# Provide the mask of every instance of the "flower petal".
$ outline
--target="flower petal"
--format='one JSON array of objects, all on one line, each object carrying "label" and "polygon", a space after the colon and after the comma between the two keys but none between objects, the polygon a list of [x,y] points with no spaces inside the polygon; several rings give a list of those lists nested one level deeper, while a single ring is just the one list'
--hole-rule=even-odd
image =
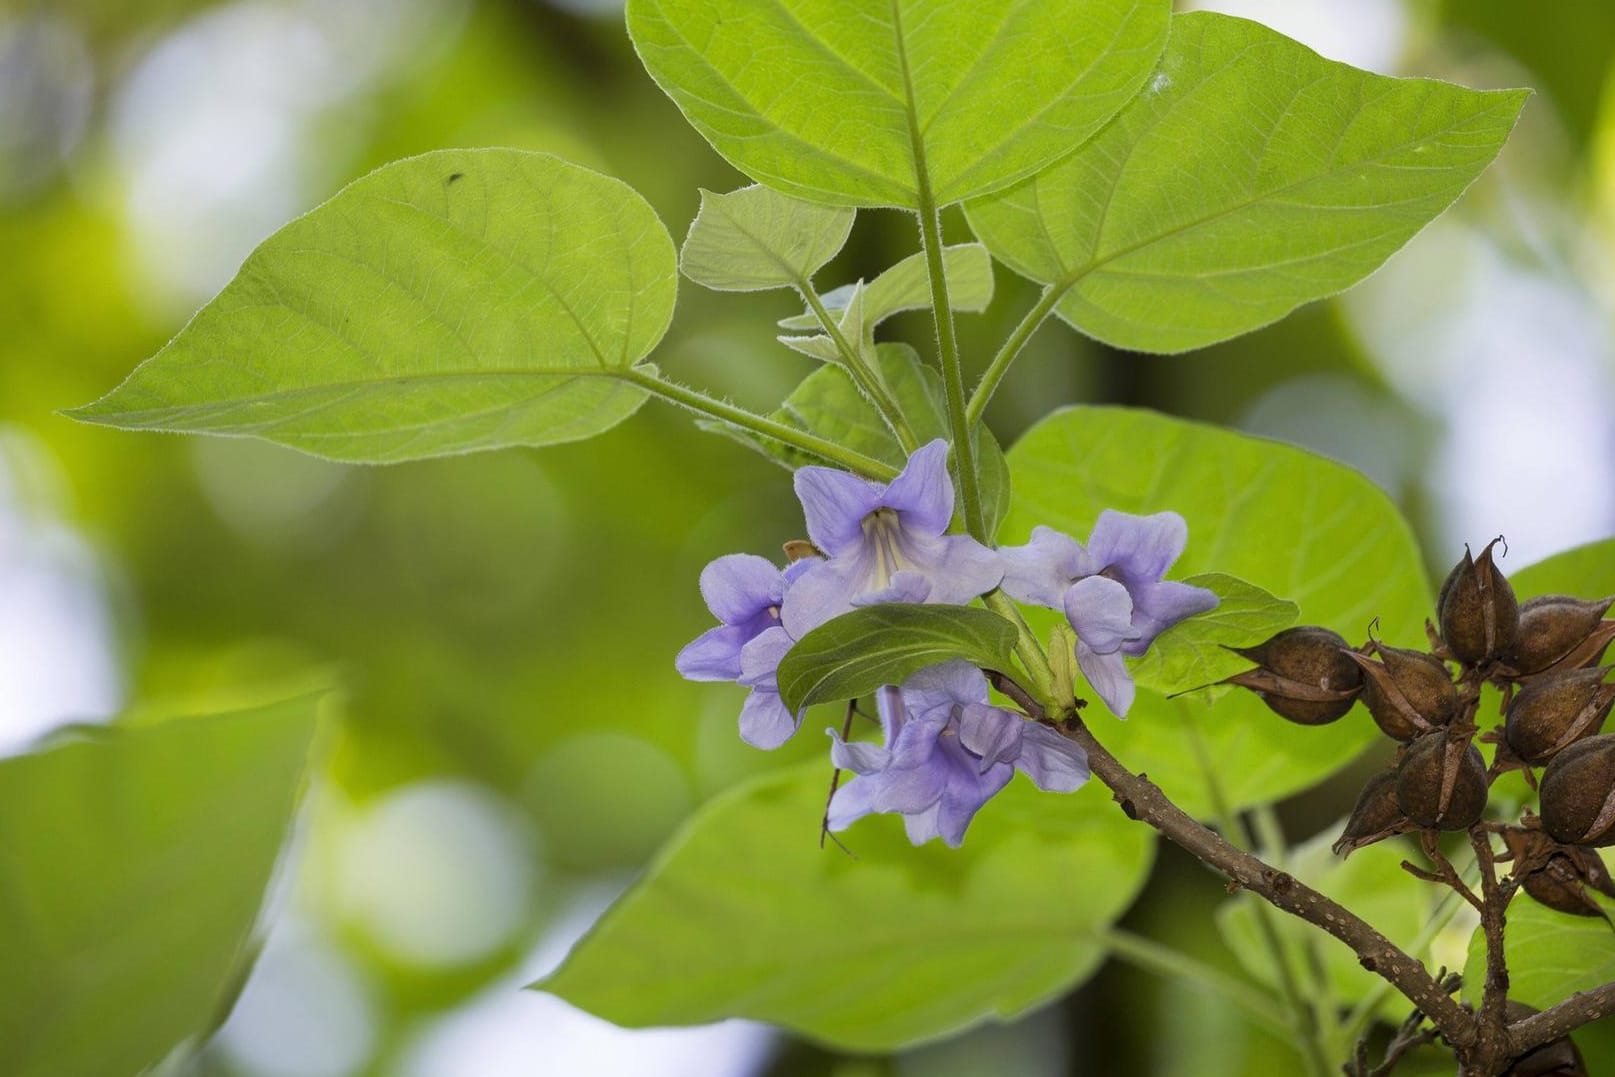
[{"label": "flower petal", "polygon": [[740,737],[744,742],[760,749],[771,750],[779,747],[789,740],[799,726],[799,721],[783,703],[778,693],[762,688],[755,688],[748,696],[742,708],[739,720]]},{"label": "flower petal", "polygon": [[962,842],[965,832],[977,811],[994,795],[1006,786],[1013,775],[1013,767],[1005,763],[997,763],[984,772],[973,773],[963,780],[956,778],[948,783],[941,801],[937,819],[937,832],[950,847],[958,847]]},{"label": "flower petal", "polygon": [[868,742],[849,742],[842,740],[838,731],[831,728],[826,730],[833,742],[830,753],[832,762],[836,767],[860,774],[867,774],[880,771],[890,764],[891,754],[888,748]]},{"label": "flower petal", "polygon": [[1030,543],[1019,547],[1001,547],[997,551],[1004,570],[1001,586],[1006,593],[1016,600],[1056,609],[1062,608],[1064,592],[1076,579],[1096,573],[1103,565],[1092,565],[1085,547],[1069,536],[1052,528],[1040,525],[1033,529]]},{"label": "flower petal", "polygon": [[1122,655],[1118,652],[1099,654],[1079,639],[1075,651],[1078,664],[1083,674],[1108,707],[1119,717],[1125,717],[1135,697],[1135,686]]},{"label": "flower petal", "polygon": [[933,535],[940,535],[946,531],[951,521],[954,503],[954,490],[947,466],[948,443],[937,438],[914,452],[900,474],[890,483],[879,503],[901,513],[903,526]]},{"label": "flower petal", "polygon": [[828,829],[834,832],[842,831],[858,819],[873,812],[871,797],[873,786],[872,779],[856,777],[850,781],[839,786],[828,805],[827,816]]},{"label": "flower petal", "polygon": [[794,487],[803,508],[809,539],[821,550],[832,557],[851,551],[862,541],[863,518],[880,505],[884,487],[839,470],[816,466],[801,467],[795,472]]},{"label": "flower petal", "polygon": [[1088,544],[1088,550],[1103,567],[1113,567],[1129,584],[1159,581],[1184,549],[1188,534],[1187,522],[1178,513],[1169,511],[1142,516],[1107,509],[1101,513]]},{"label": "flower petal", "polygon": [[775,627],[762,632],[743,647],[740,652],[741,675],[737,679],[740,684],[749,687],[759,687],[777,691],[777,669],[780,661],[795,642],[783,628]]},{"label": "flower petal", "polygon": [[745,627],[721,625],[707,631],[683,648],[675,658],[675,667],[682,676],[693,681],[723,681],[738,680],[741,675],[741,651],[748,640]]},{"label": "flower petal", "polygon": [[905,829],[907,836],[913,845],[920,846],[941,835],[938,824],[941,805],[939,801],[924,812],[908,814],[904,817]]},{"label": "flower petal", "polygon": [[888,587],[856,596],[850,602],[856,607],[888,603],[907,603],[924,604],[932,592],[932,582],[921,573],[905,570],[894,574]]},{"label": "flower petal", "polygon": [[981,670],[962,658],[950,660],[923,668],[910,676],[902,685],[902,693],[909,712],[916,715],[929,715],[941,708],[944,719],[955,704],[987,703],[989,697],[987,681]]},{"label": "flower petal", "polygon": [[770,606],[777,606],[783,597],[785,586],[780,569],[765,558],[748,554],[730,554],[715,559],[704,568],[700,577],[700,591],[709,609],[724,624],[734,624],[749,620]]},{"label": "flower petal", "polygon": [[872,562],[861,552],[816,563],[799,577],[788,590],[781,607],[781,622],[793,638],[800,639],[814,628],[853,608],[852,598],[867,592],[873,573]]},{"label": "flower petal", "polygon": [[1142,655],[1159,634],[1187,617],[1215,609],[1220,601],[1215,593],[1207,589],[1175,581],[1164,581],[1133,588],[1131,593],[1134,600],[1133,626],[1139,637],[1122,645],[1123,653],[1134,656]]},{"label": "flower petal", "polygon": [[1101,654],[1114,652],[1128,639],[1136,635],[1132,626],[1133,601],[1126,586],[1103,576],[1089,576],[1077,581],[1066,590],[1063,603],[1067,617],[1078,636],[1089,648]]},{"label": "flower petal", "polygon": [[1003,709],[982,704],[960,706],[957,726],[960,742],[970,753],[979,759],[977,770],[982,773],[997,762],[1013,763],[1021,750],[1023,730],[1028,723],[1023,719]]},{"label": "flower petal", "polygon": [[998,586],[1003,577],[1003,565],[997,553],[966,535],[928,536],[904,529],[899,540],[899,548],[908,570],[922,574],[930,581],[931,589],[926,601],[933,604],[964,604]]},{"label": "flower petal", "polygon": [[1071,792],[1083,785],[1090,776],[1088,761],[1082,748],[1048,727],[1028,721],[1024,730],[1020,755],[1015,764],[1042,790],[1048,792]]}]

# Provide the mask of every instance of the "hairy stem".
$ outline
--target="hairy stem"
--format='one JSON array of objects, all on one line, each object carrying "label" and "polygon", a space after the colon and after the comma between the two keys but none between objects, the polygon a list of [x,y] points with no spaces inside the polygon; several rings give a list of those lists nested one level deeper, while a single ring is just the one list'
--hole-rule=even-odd
[{"label": "hairy stem", "polygon": [[856,385],[864,394],[898,440],[906,453],[912,453],[919,445],[918,440],[896,401],[892,397],[878,372],[865,363],[859,350],[848,341],[836,321],[807,280],[803,279],[797,282],[797,289],[835,346],[842,359],[842,364]]},{"label": "hairy stem", "polygon": [[972,426],[981,419],[982,414],[1008,369],[1026,343],[1053,310],[1065,290],[1050,286],[1045,288],[1037,303],[1030,309],[993,357],[971,395],[966,410],[966,422]]},{"label": "hairy stem", "polygon": [[636,367],[631,367],[618,376],[654,394],[702,415],[721,420],[817,456],[832,464],[874,480],[889,481],[897,476],[897,468],[801,430],[780,423],[682,385],[668,381]]}]

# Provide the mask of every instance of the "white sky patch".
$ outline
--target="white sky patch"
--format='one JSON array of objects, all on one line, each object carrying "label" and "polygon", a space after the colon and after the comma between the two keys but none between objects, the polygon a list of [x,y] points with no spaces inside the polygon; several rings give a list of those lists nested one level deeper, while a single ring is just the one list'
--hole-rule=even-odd
[{"label": "white sky patch", "polygon": [[774,1051],[775,1034],[763,1025],[735,1020],[696,1028],[626,1030],[583,1012],[553,996],[521,988],[555,968],[575,942],[615,896],[616,886],[585,892],[559,917],[518,974],[494,985],[466,1008],[429,1026],[409,1053],[399,1077],[530,1077],[538,1072],[550,1077],[749,1077],[760,1072]]},{"label": "white sky patch", "polygon": [[115,651],[115,638],[96,560],[84,542],[52,513],[49,502],[55,488],[54,463],[33,439],[0,426],[0,686],[0,756],[22,752],[47,731],[70,721],[104,720],[119,709],[123,692]]},{"label": "white sky patch", "polygon": [[1436,542],[1455,560],[1464,541],[1478,548],[1500,533],[1508,540],[1507,573],[1575,545],[1608,537],[1615,529],[1615,350],[1606,313],[1566,274],[1511,261],[1490,237],[1444,219],[1343,300],[1350,323],[1379,366],[1401,392],[1441,420],[1445,429],[1426,474],[1439,514]]},{"label": "white sky patch", "polygon": [[1395,74],[1409,33],[1409,17],[1402,0],[1187,0],[1179,6],[1186,10],[1208,10],[1257,21],[1306,45],[1323,56],[1382,74]]},{"label": "white sky patch", "polygon": [[530,840],[509,808],[481,787],[464,781],[438,780],[403,787],[358,810],[356,815],[342,824],[336,858],[338,899],[343,916],[399,960],[421,966],[454,966],[483,958],[507,943],[524,926],[534,898],[535,873]]}]

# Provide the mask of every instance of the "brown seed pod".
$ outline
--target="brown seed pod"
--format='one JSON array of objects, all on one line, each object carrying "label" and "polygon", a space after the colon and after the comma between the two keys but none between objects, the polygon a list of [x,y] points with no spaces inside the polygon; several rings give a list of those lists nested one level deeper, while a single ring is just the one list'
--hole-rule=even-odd
[{"label": "brown seed pod", "polygon": [[1576,741],[1555,755],[1544,770],[1540,786],[1541,827],[1556,840],[1570,845],[1603,846],[1615,844],[1615,734],[1602,734]]},{"label": "brown seed pod", "polygon": [[1437,610],[1441,637],[1450,651],[1459,661],[1472,666],[1491,660],[1513,647],[1518,634],[1519,607],[1511,586],[1493,561],[1492,551],[1498,540],[1493,540],[1478,559],[1473,558],[1468,550],[1449,575],[1442,588]]},{"label": "brown seed pod", "polygon": [[[1570,1036],[1564,1036],[1541,1045],[1513,1060],[1503,1077],[1589,1077],[1585,1062]],[[1510,999],[1505,1006],[1506,1021],[1511,1025],[1540,1012],[1532,1006]]]},{"label": "brown seed pod", "polygon": [[1344,652],[1364,670],[1363,702],[1382,731],[1394,739],[1405,742],[1450,723],[1458,708],[1458,695],[1446,666],[1428,653],[1374,644],[1382,661],[1376,662],[1354,651]]},{"label": "brown seed pod", "polygon": [[1344,639],[1329,629],[1316,626],[1298,626],[1284,630],[1253,648],[1228,648],[1258,664],[1258,668],[1226,679],[1223,683],[1235,684],[1255,691],[1274,712],[1297,724],[1320,725],[1337,720],[1349,710],[1363,688],[1363,674],[1356,664],[1341,652],[1348,647]]},{"label": "brown seed pod", "polygon": [[1397,770],[1396,793],[1399,807],[1412,823],[1424,829],[1463,830],[1478,822],[1484,813],[1488,791],[1485,763],[1479,752],[1464,738],[1450,738],[1440,732],[1414,739]]},{"label": "brown seed pod", "polygon": [[1565,852],[1552,854],[1543,867],[1522,877],[1521,886],[1527,894],[1543,905],[1571,915],[1608,918],[1603,909],[1588,893],[1588,887],[1615,898],[1615,885],[1601,859],[1594,850],[1576,846],[1560,846]]},{"label": "brown seed pod", "polygon": [[1503,654],[1503,661],[1522,676],[1543,672],[1577,651],[1601,626],[1601,619],[1615,601],[1615,597],[1588,601],[1564,595],[1546,595],[1532,598],[1521,605],[1518,633],[1514,645]]},{"label": "brown seed pod", "polygon": [[1615,684],[1603,684],[1605,670],[1594,668],[1544,674],[1531,680],[1509,704],[1504,727],[1504,738],[1512,754],[1520,760],[1533,765],[1542,765],[1570,744],[1584,737],[1596,734],[1615,703]]},{"label": "brown seed pod", "polygon": [[1365,785],[1339,839],[1332,845],[1332,851],[1339,855],[1349,856],[1352,851],[1413,828],[1399,806],[1396,794],[1397,770],[1389,769],[1373,776]]}]

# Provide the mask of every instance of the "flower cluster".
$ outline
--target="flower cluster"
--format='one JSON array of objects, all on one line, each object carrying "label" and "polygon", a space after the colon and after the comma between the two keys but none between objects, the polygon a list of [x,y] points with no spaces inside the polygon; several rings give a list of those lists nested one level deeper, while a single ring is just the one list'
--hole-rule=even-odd
[{"label": "flower cluster", "polygon": [[[965,604],[1000,587],[1011,598],[1064,611],[1076,636],[1074,659],[1106,705],[1124,717],[1135,692],[1124,658],[1141,656],[1161,632],[1185,617],[1214,608],[1218,598],[1208,590],[1162,579],[1188,539],[1186,523],[1173,512],[1141,517],[1110,511],[1103,512],[1087,545],[1050,528],[1037,527],[1027,546],[992,549],[966,535],[949,533],[955,504],[945,442],[937,439],[916,451],[894,481],[883,485],[825,467],[801,467],[794,478],[814,553],[781,568],[753,554],[730,554],[711,562],[701,575],[701,594],[720,623],[681,650],[675,665],[690,680],[732,680],[751,689],[740,716],[741,738],[760,749],[778,748],[801,724],[781,700],[776,677],[779,663],[799,638],[854,607],[885,603]],[[916,845],[937,837],[956,847],[974,815],[1020,768],[1042,790],[1068,793],[1089,777],[1083,751],[1047,726],[991,702],[984,673],[957,659],[915,672],[903,685],[884,688],[877,695],[884,744],[846,742],[833,732],[832,762],[856,774],[832,799],[827,824],[839,831],[870,812],[900,812]]]}]

